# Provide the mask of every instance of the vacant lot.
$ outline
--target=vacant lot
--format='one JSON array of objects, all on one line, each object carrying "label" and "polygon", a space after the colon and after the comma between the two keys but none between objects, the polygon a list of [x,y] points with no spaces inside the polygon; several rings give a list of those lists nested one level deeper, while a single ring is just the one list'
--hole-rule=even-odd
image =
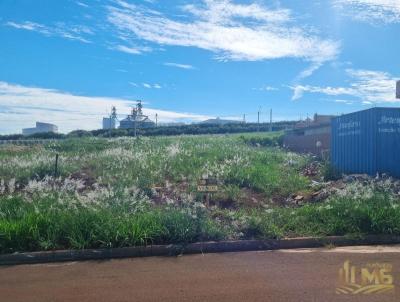
[{"label": "vacant lot", "polygon": [[[280,149],[278,135],[262,134],[204,136],[105,139],[83,138],[62,141],[45,145],[25,146],[0,146],[0,251],[4,253],[17,251],[74,248],[109,247],[167,243],[184,243],[202,240],[237,239],[246,238],[274,238],[290,236],[359,234],[370,233],[400,234],[400,200],[389,185],[372,186],[364,183],[356,182],[344,185],[318,202],[311,197],[324,187],[320,173],[305,173],[314,164],[309,157],[288,152]],[[217,181],[218,192],[212,194],[208,203],[204,203],[204,194],[197,191],[198,181],[211,177]],[[54,171],[55,157],[59,153],[58,171]]]}]

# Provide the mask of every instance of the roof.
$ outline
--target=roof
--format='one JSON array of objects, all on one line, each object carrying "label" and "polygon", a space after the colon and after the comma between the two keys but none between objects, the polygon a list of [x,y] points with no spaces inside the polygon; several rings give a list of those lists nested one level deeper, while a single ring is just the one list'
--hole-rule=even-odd
[{"label": "roof", "polygon": [[339,118],[345,116],[355,114],[360,112],[364,112],[380,110],[400,110],[400,107],[371,107],[373,108],[368,108],[363,110],[355,111],[350,113],[342,114],[338,116],[334,117],[336,118]]},{"label": "roof", "polygon": [[[138,116],[136,120],[136,122],[144,122],[148,123],[151,122],[152,124],[153,120],[152,122],[148,117],[144,116]],[[135,120],[132,116],[129,116],[119,122],[133,122],[131,123],[135,122]]]},{"label": "roof", "polygon": [[36,126],[38,127],[39,126],[52,126],[50,127],[57,126],[55,124],[42,122],[36,122]]},{"label": "roof", "polygon": [[324,128],[329,127],[331,126],[331,122],[323,122],[325,123],[311,124],[307,126],[291,129],[284,131],[288,134],[293,133],[305,132],[304,131],[316,129],[320,128]]}]

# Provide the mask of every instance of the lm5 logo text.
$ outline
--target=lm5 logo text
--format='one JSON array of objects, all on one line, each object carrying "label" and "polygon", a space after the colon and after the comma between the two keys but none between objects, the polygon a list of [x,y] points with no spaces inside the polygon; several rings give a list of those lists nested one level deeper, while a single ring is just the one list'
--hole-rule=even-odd
[{"label": "lm5 logo text", "polygon": [[372,294],[394,292],[394,281],[392,273],[392,265],[387,263],[369,263],[362,267],[353,266],[347,259],[339,270],[338,285],[336,289],[336,294]]}]

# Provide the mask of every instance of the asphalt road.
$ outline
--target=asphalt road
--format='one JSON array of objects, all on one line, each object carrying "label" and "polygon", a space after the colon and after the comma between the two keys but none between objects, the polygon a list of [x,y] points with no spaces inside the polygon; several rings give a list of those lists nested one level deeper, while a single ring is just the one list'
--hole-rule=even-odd
[{"label": "asphalt road", "polygon": [[[171,301],[175,302],[186,301],[241,301],[393,301],[400,301],[400,246],[396,247],[361,247],[330,249],[310,249],[214,254],[180,256],[172,258],[160,257],[99,261],[74,262],[0,267],[0,302],[92,301]],[[361,267],[381,267],[382,263],[392,265],[392,270],[389,274],[393,277],[394,290],[385,293],[359,294],[337,294],[339,269],[343,267],[346,260],[350,260],[350,265],[355,267],[356,282],[361,283]]]}]

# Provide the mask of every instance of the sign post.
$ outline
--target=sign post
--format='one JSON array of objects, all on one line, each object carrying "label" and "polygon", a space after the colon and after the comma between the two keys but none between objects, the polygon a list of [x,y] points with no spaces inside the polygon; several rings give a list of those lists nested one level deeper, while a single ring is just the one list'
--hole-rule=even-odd
[{"label": "sign post", "polygon": [[218,190],[217,180],[215,179],[205,178],[207,179],[201,179],[198,184],[197,189],[197,191],[204,194],[206,205],[209,206],[211,194],[217,192]]}]

